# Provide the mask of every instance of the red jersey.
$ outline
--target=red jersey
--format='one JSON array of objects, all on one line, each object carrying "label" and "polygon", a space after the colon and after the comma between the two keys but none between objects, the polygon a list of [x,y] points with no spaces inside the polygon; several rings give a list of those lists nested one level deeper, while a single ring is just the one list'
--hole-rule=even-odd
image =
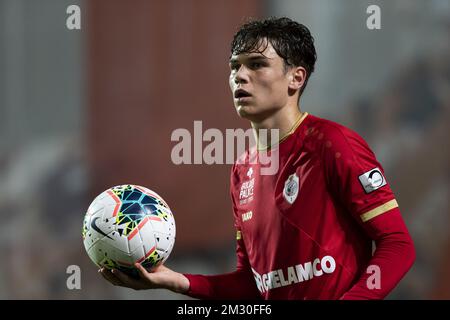
[{"label": "red jersey", "polygon": [[[279,164],[277,172],[271,175],[261,175],[262,164],[248,160],[258,156],[256,149],[247,153],[245,162],[233,166],[231,178],[231,193],[237,237],[237,271],[228,275],[216,276],[202,276],[186,275],[191,282],[190,295],[203,298],[254,298],[273,299],[299,299],[382,298],[388,294],[410,267],[414,259],[414,251],[411,240],[399,212],[397,201],[385,177],[383,169],[365,141],[356,133],[341,125],[305,113],[296,130],[277,146]],[[372,240],[376,240],[377,248],[372,256]]]}]

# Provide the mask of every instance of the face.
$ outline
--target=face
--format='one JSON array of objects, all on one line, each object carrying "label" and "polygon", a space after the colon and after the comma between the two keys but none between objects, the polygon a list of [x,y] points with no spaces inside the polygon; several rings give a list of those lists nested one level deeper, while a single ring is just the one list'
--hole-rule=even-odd
[{"label": "face", "polygon": [[292,81],[290,72],[286,72],[283,59],[278,55],[270,43],[262,53],[244,53],[237,55],[232,55],[230,59],[230,73],[229,84],[233,95],[234,105],[239,115],[252,121],[257,121],[269,117],[288,103],[289,95],[289,83]]}]

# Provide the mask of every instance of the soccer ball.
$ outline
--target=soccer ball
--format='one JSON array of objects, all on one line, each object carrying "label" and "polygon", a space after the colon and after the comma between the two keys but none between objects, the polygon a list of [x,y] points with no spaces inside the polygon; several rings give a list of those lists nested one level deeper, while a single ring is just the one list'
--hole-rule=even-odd
[{"label": "soccer ball", "polygon": [[174,247],[176,229],[173,215],[168,205],[158,194],[151,190],[141,186],[127,184],[116,186],[106,190],[96,197],[87,210],[83,223],[82,234],[85,248],[90,258],[98,267],[115,268],[122,271],[136,278],[140,276],[134,265],[135,261],[141,264],[145,269],[150,270],[165,262]]}]

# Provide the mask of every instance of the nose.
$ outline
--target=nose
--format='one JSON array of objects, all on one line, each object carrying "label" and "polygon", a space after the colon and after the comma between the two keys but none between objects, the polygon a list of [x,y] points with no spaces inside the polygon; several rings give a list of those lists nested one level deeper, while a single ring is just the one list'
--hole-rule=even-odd
[{"label": "nose", "polygon": [[235,74],[234,79],[235,84],[240,84],[249,82],[248,81],[248,75],[244,66],[241,66]]}]

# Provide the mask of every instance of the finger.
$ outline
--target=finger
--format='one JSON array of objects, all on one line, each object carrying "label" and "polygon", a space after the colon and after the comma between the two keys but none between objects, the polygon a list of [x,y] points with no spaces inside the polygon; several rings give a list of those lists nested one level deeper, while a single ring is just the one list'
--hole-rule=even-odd
[{"label": "finger", "polygon": [[157,288],[159,285],[160,284],[159,275],[154,274],[153,272],[154,270],[149,272],[146,268],[139,263],[135,263],[134,265],[137,270],[138,270],[139,274],[142,279],[146,279],[148,284],[150,288]]},{"label": "finger", "polygon": [[148,277],[149,272],[139,263],[135,263],[134,265],[137,269],[140,274],[141,277],[146,278]]},{"label": "finger", "polygon": [[117,269],[112,269],[111,272],[116,278],[126,286],[129,287],[134,287],[139,286],[139,282],[132,278],[126,274]]},{"label": "finger", "polygon": [[114,285],[121,285],[120,281],[112,274],[111,273],[109,270],[103,268],[100,270],[99,271],[103,278],[107,280],[109,282]]},{"label": "finger", "polygon": [[139,263],[135,263],[135,265],[134,265],[137,269],[141,278],[146,279],[153,285],[158,284],[157,277],[154,273],[155,270],[149,271],[143,266]]},{"label": "finger", "polygon": [[101,275],[108,281],[114,285],[121,286],[123,286],[123,284],[115,275],[111,273],[111,271],[105,268],[103,268],[99,270]]}]

